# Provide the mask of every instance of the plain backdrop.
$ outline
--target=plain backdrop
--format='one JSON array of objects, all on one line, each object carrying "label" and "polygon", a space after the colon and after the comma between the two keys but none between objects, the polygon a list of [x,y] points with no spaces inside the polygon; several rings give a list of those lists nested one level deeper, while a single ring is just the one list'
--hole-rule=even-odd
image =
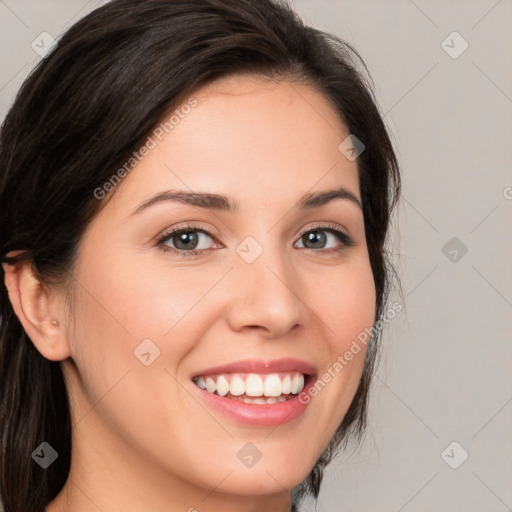
[{"label": "plain backdrop", "polygon": [[[361,447],[342,453],[327,471],[318,503],[310,499],[304,504],[304,511],[350,512],[504,512],[512,509],[512,259],[512,148],[512,24],[512,0],[297,0],[290,2],[308,22],[348,40],[361,54],[374,80],[377,100],[398,152],[403,175],[403,195],[395,222],[394,252],[401,255],[396,261],[401,274],[406,307],[388,326],[384,336],[383,355],[371,397],[369,430]],[[72,23],[105,2],[81,0],[0,0],[0,119],[4,117],[22,82],[41,56],[32,48],[45,32],[56,38]]]}]

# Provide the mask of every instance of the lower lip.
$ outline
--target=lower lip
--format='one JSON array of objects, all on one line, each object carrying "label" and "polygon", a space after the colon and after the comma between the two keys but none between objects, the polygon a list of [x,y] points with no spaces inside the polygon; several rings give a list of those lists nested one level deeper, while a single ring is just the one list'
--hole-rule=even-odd
[{"label": "lower lip", "polygon": [[248,424],[260,426],[274,426],[290,422],[297,418],[303,414],[309,402],[304,404],[299,401],[299,395],[308,391],[314,381],[311,376],[307,378],[304,389],[296,396],[284,402],[280,402],[273,404],[262,405],[254,404],[249,404],[233,399],[222,397],[218,395],[210,393],[193,384],[197,392],[206,403],[213,409],[236,421]]}]

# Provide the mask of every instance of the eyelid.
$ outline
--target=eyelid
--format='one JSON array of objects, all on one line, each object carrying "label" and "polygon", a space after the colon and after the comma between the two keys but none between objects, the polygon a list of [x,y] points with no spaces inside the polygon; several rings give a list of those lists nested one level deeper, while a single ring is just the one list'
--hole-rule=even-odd
[{"label": "eyelid", "polygon": [[317,230],[326,229],[330,228],[338,232],[342,232],[344,234],[348,237],[350,236],[347,229],[337,224],[328,221],[322,222],[320,222],[310,225],[299,232],[298,238],[302,237],[304,234],[310,231]]}]

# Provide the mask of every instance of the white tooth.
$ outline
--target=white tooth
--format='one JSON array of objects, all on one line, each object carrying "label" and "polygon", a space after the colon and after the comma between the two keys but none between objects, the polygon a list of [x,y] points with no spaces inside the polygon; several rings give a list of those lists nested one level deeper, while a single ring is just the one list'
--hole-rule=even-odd
[{"label": "white tooth", "polygon": [[248,396],[263,396],[263,382],[260,376],[256,374],[249,374],[246,379],[245,386],[245,391]]},{"label": "white tooth", "polygon": [[280,377],[276,374],[271,374],[267,376],[264,385],[264,395],[268,397],[276,397],[282,395],[282,385]]},{"label": "white tooth", "polygon": [[230,393],[235,396],[239,396],[245,393],[245,384],[243,380],[240,376],[236,375],[231,378],[231,380],[229,388]]},{"label": "white tooth", "polygon": [[287,398],[283,396],[279,396],[281,397],[277,397],[277,401],[278,403],[282,402],[287,401]]},{"label": "white tooth", "polygon": [[300,375],[298,373],[294,375],[294,376],[291,383],[291,393],[296,394],[298,393],[299,383],[300,385],[300,381],[299,379]]},{"label": "white tooth", "polygon": [[203,389],[206,389],[206,386],[204,377],[199,377],[196,382],[199,387]]},{"label": "white tooth", "polygon": [[269,404],[273,404],[277,403],[277,398],[275,397],[270,397],[266,399],[266,403]]},{"label": "white tooth", "polygon": [[282,381],[282,394],[289,394],[291,391],[291,377],[287,374]]},{"label": "white tooth", "polygon": [[215,382],[211,377],[207,377],[206,380],[206,390],[211,393],[214,393],[216,390],[216,386]]},{"label": "white tooth", "polygon": [[225,396],[230,390],[230,385],[224,375],[221,375],[217,378],[216,385],[218,395],[223,396]]},{"label": "white tooth", "polygon": [[267,403],[267,401],[263,398],[255,398],[253,401],[254,404],[261,405],[266,405]]},{"label": "white tooth", "polygon": [[297,393],[299,393],[303,390],[304,386],[304,375],[302,374],[300,374],[299,379],[299,384],[298,388]]}]

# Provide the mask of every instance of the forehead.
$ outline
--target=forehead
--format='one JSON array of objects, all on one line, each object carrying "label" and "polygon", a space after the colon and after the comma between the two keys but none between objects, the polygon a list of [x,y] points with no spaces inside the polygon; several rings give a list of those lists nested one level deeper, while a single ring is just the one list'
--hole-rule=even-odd
[{"label": "forehead", "polygon": [[195,105],[186,109],[179,106],[164,119],[161,127],[174,115],[175,122],[165,130],[150,135],[153,141],[151,150],[135,166],[117,187],[113,198],[118,207],[123,207],[167,189],[184,189],[213,193],[221,191],[238,199],[241,204],[254,198],[275,204],[276,197],[301,196],[309,189],[340,185],[346,186],[359,198],[357,164],[347,159],[337,148],[349,133],[327,98],[309,86],[284,80],[278,81],[250,75],[236,75],[215,82],[199,90],[181,104]]}]

